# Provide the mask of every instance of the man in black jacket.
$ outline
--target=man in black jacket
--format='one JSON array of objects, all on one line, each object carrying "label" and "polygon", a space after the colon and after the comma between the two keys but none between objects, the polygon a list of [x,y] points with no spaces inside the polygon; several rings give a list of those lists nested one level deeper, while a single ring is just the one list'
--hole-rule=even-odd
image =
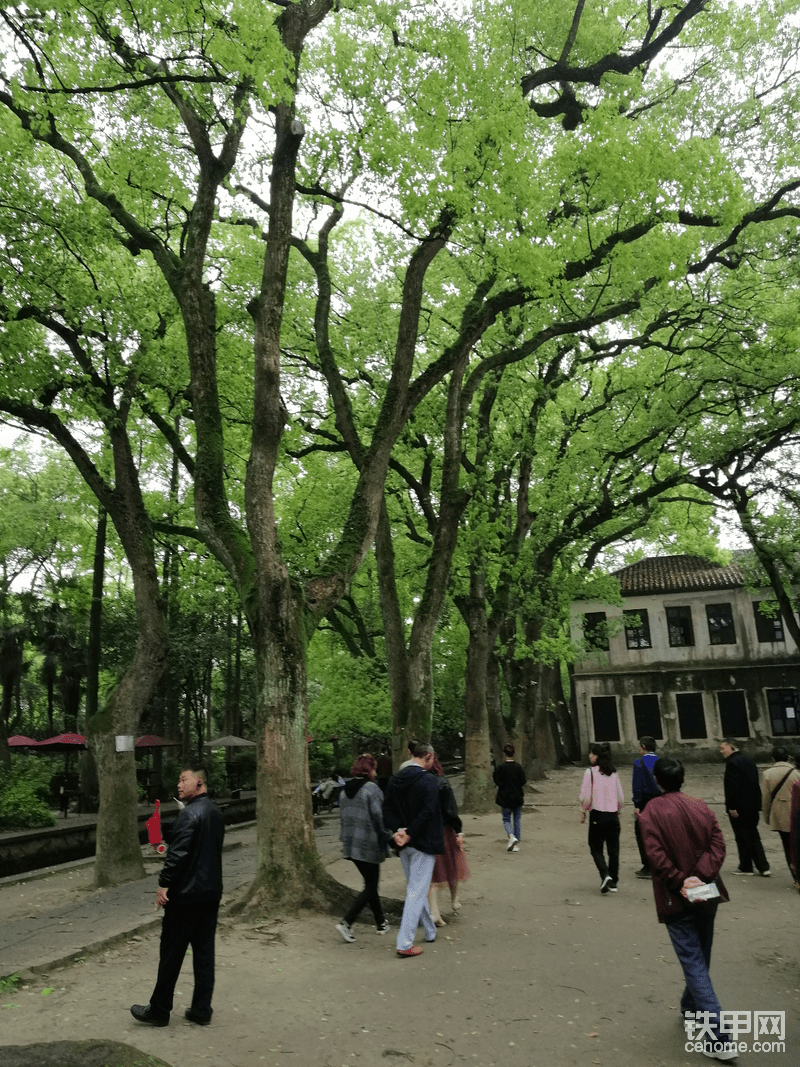
[{"label": "man in black jacket", "polygon": [[724,738],[719,749],[726,762],[724,782],[725,804],[736,840],[739,857],[739,867],[733,874],[754,875],[753,864],[762,876],[769,877],[771,872],[763,848],[757,826],[761,807],[761,793],[757,768],[751,759],[739,751],[733,738]]},{"label": "man in black jacket", "polygon": [[394,843],[401,849],[401,859],[407,883],[406,899],[397,940],[397,954],[401,957],[412,957],[422,953],[422,949],[413,945],[417,927],[421,921],[427,942],[435,941],[436,928],[429,909],[428,893],[436,855],[444,852],[444,832],[436,778],[427,772],[431,770],[435,757],[433,747],[418,743],[413,750],[411,763],[396,773],[389,781],[383,808],[384,825],[393,832]]},{"label": "man in black jacket", "polygon": [[137,1021],[158,1026],[167,1026],[173,1005],[174,990],[188,946],[192,947],[195,985],[191,1004],[184,1014],[187,1019],[200,1025],[208,1025],[212,1014],[211,1002],[214,985],[214,945],[218,911],[222,892],[222,847],[224,835],[224,822],[220,810],[208,797],[205,771],[201,768],[183,770],[178,781],[178,795],[184,806],[173,827],[166,859],[160,875],[156,898],[157,907],[164,908],[157,980],[148,1005],[132,1005],[131,1013]]}]

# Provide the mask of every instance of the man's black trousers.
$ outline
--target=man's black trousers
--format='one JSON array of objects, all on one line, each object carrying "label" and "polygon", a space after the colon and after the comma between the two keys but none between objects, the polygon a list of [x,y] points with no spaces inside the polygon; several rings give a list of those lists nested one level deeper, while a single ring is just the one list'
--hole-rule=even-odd
[{"label": "man's black trousers", "polygon": [[166,903],[161,933],[159,966],[156,984],[150,999],[151,1010],[158,1015],[168,1015],[172,1010],[174,992],[187,949],[191,945],[193,957],[194,987],[191,1008],[194,1014],[202,1018],[210,1018],[215,966],[215,935],[219,905],[219,901],[194,903]]}]

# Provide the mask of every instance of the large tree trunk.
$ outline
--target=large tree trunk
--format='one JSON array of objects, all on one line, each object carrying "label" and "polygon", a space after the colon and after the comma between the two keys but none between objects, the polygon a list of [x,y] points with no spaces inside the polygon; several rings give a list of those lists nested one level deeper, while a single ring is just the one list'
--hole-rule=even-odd
[{"label": "large tree trunk", "polygon": [[113,449],[116,485],[109,513],[122,542],[132,573],[138,632],[137,643],[132,662],[104,708],[87,722],[89,744],[94,756],[98,777],[100,803],[98,817],[94,883],[98,887],[143,877],[145,870],[138,838],[136,773],[133,751],[118,751],[123,745],[117,738],[136,738],[141,719],[162,674],[166,655],[166,626],[164,606],[159,590],[151,525],[141,494],[136,468],[124,427],[116,426],[109,429]]},{"label": "large tree trunk", "polygon": [[504,759],[503,747],[508,741],[506,726],[502,713],[499,659],[493,649],[489,658],[486,679],[486,699],[491,750],[496,766]]},{"label": "large tree trunk", "polygon": [[469,636],[465,677],[465,774],[463,810],[477,814],[494,810],[488,713],[487,706],[487,676],[494,639],[490,631],[486,613],[484,575],[478,566],[471,566],[469,600],[459,605],[468,627]]},{"label": "large tree trunk", "polygon": [[291,909],[320,903],[321,892],[333,883],[319,859],[315,843],[307,753],[306,646],[302,607],[287,576],[284,581],[264,586],[258,623],[253,632],[256,665],[257,779],[257,876],[237,909]]}]

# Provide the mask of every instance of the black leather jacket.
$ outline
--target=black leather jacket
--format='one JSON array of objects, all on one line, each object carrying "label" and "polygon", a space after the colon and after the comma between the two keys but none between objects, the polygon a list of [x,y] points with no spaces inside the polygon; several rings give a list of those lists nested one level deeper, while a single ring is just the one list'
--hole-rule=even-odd
[{"label": "black leather jacket", "polygon": [[165,862],[159,878],[159,885],[168,889],[170,903],[208,902],[220,900],[222,893],[222,846],[224,835],[224,823],[221,811],[205,793],[189,800],[174,823]]}]

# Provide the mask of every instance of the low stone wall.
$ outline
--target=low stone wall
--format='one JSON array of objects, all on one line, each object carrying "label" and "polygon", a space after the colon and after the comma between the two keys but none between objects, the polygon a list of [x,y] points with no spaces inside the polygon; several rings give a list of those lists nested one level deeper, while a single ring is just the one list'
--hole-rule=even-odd
[{"label": "low stone wall", "polygon": [[[96,844],[96,820],[81,819],[65,820],[57,827],[0,835],[0,877],[11,876],[94,856]],[[218,802],[223,812],[227,826],[253,820],[255,816],[255,794],[233,800],[223,800]],[[166,836],[178,810],[176,805],[161,806],[162,826]],[[147,843],[146,821],[153,812],[138,815],[140,843]]]}]

